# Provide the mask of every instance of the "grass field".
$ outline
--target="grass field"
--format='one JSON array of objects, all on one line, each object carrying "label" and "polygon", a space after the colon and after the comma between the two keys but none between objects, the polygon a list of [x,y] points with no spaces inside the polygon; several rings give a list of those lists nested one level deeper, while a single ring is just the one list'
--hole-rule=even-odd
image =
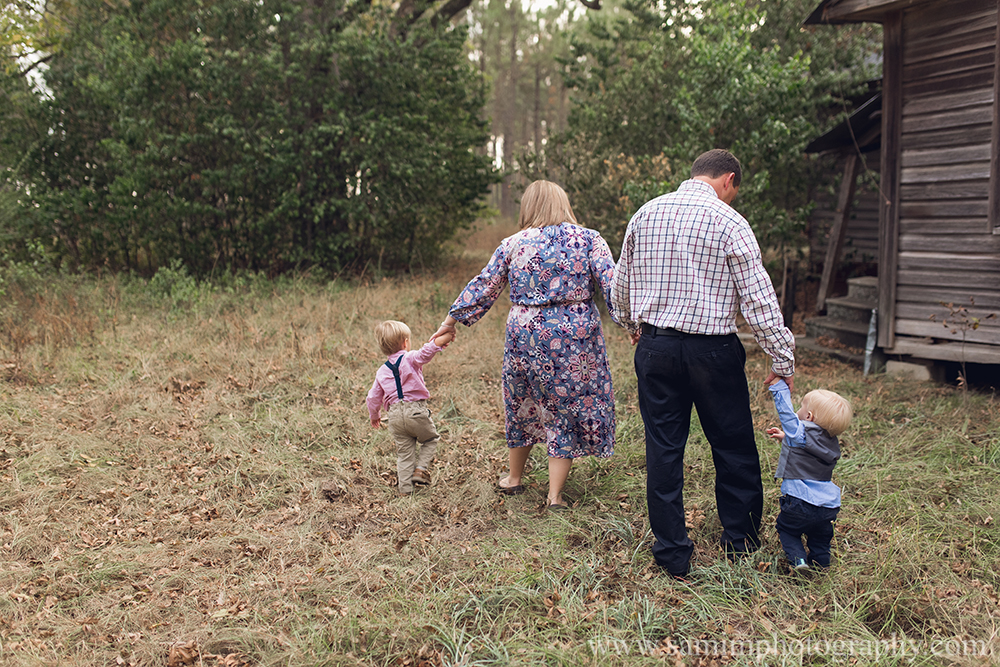
[{"label": "grass field", "polygon": [[[407,321],[418,339],[430,335],[465,282],[478,270],[504,231],[488,227],[441,273],[358,282],[230,278],[210,286],[194,282],[178,266],[147,283],[123,278],[12,280],[4,284],[0,435],[0,665],[283,665],[904,665],[988,665],[1000,662],[998,581],[1000,496],[1000,405],[992,392],[869,377],[852,367],[804,352],[799,356],[796,394],[822,386],[851,399],[857,418],[841,439],[845,455],[834,474],[845,498],[835,537],[835,567],[820,577],[788,575],[773,525],[779,493],[773,479],[766,483],[764,547],[754,558],[732,565],[718,554],[711,454],[695,419],[687,453],[685,494],[695,555],[690,583],[675,583],[652,566],[645,502],[644,443],[628,340],[609,320],[605,325],[618,405],[618,441],[614,458],[578,461],[567,485],[573,511],[553,516],[543,511],[547,481],[544,451],[533,454],[529,493],[512,499],[496,495],[495,483],[506,468],[499,375],[506,304],[501,304],[424,369],[442,436],[432,487],[408,499],[395,496],[395,453],[385,431],[371,431],[363,400],[381,358],[372,339],[372,324],[385,317]],[[766,358],[754,347],[747,361],[764,474],[773,472],[779,450],[762,432],[778,422],[765,388]]]}]

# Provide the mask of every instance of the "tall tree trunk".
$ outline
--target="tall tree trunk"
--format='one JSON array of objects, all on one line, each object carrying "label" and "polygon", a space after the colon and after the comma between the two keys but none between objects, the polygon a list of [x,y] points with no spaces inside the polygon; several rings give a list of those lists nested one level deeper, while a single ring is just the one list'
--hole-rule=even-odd
[{"label": "tall tree trunk", "polygon": [[534,152],[540,162],[542,151],[541,122],[541,70],[540,63],[536,62],[535,67],[534,107]]},{"label": "tall tree trunk", "polygon": [[512,172],[515,141],[515,126],[517,110],[517,83],[518,79],[517,66],[518,36],[518,3],[512,2],[510,7],[511,21],[510,58],[508,76],[508,98],[505,106],[503,140],[503,155],[504,169],[508,172],[504,180],[501,201],[501,215],[510,218],[514,216],[514,201],[512,189],[514,177]]}]

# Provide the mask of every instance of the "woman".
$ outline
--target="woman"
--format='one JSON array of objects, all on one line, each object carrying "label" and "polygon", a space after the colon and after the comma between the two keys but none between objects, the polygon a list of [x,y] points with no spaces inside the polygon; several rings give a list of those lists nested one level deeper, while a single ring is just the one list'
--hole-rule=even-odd
[{"label": "woman", "polygon": [[498,482],[500,492],[511,495],[523,493],[522,475],[533,445],[545,443],[549,459],[548,508],[553,511],[568,508],[561,494],[574,458],[588,455],[611,457],[614,449],[615,418],[613,391],[599,311],[593,300],[596,283],[610,305],[610,287],[615,266],[609,247],[598,233],[578,225],[564,189],[548,181],[535,181],[525,191],[521,201],[518,233],[503,240],[482,272],[470,281],[453,305],[437,334],[453,331],[456,321],[471,326],[487,312],[509,282],[512,306],[507,321],[505,348],[502,368],[506,434],[509,451],[509,474]]}]

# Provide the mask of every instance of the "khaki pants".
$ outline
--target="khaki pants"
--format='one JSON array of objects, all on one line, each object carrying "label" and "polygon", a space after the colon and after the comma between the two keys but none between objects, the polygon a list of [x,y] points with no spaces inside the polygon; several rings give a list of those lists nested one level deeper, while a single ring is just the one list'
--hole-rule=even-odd
[{"label": "khaki pants", "polygon": [[388,411],[388,430],[397,446],[398,454],[397,468],[399,491],[403,493],[409,493],[413,491],[412,476],[415,468],[429,469],[430,464],[434,457],[438,441],[440,437],[434,425],[425,400],[411,402],[403,401],[392,404]]}]

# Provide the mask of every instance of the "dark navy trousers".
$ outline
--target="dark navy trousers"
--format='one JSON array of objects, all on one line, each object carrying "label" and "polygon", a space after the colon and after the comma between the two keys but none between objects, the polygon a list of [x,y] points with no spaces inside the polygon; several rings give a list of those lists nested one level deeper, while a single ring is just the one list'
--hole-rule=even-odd
[{"label": "dark navy trousers", "polygon": [[759,457],[755,441],[745,369],[746,353],[737,335],[707,336],[653,328],[643,324],[643,332],[637,344],[634,363],[638,381],[639,405],[645,428],[648,508],[650,525],[654,536],[653,553],[656,563],[672,574],[682,575],[688,572],[693,545],[687,533],[683,500],[684,467],[683,462],[693,405],[711,447],[716,474],[715,490],[718,513],[722,527],[721,544],[729,555],[755,551],[760,545],[759,535],[763,503],[763,490]]},{"label": "dark navy trousers", "polygon": [[[827,568],[831,561],[831,544],[834,533],[833,523],[839,512],[839,508],[819,507],[796,497],[785,495],[780,498],[780,512],[776,521],[778,535],[788,560],[793,563],[800,559],[806,559],[809,564]],[[803,534],[805,536],[808,556],[802,542]]]}]

